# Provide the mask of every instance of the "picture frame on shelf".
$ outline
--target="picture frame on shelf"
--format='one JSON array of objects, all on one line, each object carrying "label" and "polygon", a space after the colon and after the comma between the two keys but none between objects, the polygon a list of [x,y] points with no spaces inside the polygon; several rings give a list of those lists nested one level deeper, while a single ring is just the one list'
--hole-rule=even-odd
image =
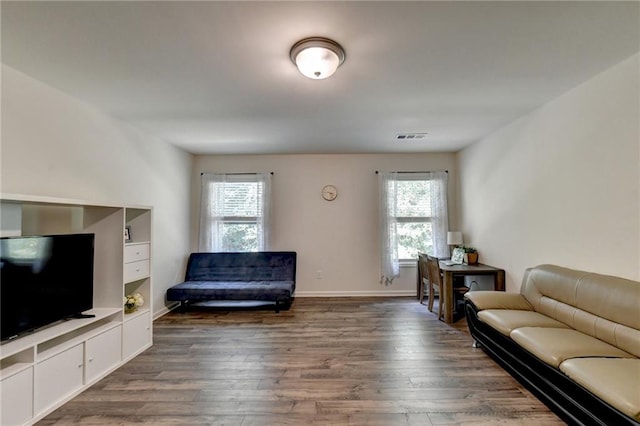
[{"label": "picture frame on shelf", "polygon": [[125,226],[124,233],[124,239],[125,243],[130,242],[132,241],[131,228],[131,226]]}]

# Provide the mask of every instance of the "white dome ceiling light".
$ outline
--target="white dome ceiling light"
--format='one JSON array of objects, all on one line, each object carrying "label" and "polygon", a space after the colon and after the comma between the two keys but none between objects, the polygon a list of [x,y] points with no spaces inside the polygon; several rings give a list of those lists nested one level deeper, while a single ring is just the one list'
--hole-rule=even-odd
[{"label": "white dome ceiling light", "polygon": [[293,45],[290,51],[290,57],[292,61],[298,68],[301,73],[307,77],[313,79],[324,79],[330,77],[345,60],[345,53],[342,47],[334,41],[323,37],[310,37],[299,41]]}]

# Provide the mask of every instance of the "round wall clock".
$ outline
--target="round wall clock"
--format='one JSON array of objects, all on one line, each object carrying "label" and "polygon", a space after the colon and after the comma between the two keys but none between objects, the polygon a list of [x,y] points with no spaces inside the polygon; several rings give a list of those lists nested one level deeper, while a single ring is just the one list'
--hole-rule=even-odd
[{"label": "round wall clock", "polygon": [[322,197],[326,200],[328,201],[332,201],[336,199],[338,194],[337,189],[334,185],[326,185],[322,190]]}]

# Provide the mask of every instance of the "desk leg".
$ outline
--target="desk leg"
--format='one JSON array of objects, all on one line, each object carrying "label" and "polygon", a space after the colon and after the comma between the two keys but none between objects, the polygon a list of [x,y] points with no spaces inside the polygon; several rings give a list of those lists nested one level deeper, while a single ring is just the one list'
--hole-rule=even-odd
[{"label": "desk leg", "polygon": [[495,282],[495,290],[498,291],[505,291],[505,270],[501,270],[496,273]]},{"label": "desk leg", "polygon": [[453,323],[453,272],[444,271],[444,288],[443,290],[444,296],[443,300],[444,318],[445,323]]}]

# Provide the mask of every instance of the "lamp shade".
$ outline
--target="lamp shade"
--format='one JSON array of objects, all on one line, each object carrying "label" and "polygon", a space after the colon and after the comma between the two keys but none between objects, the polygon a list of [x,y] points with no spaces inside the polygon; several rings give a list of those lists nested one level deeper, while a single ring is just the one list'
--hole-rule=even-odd
[{"label": "lamp shade", "polygon": [[459,245],[463,244],[463,242],[462,233],[458,231],[449,231],[451,232],[447,232],[447,244],[450,245]]},{"label": "lamp shade", "polygon": [[329,39],[318,37],[311,37],[297,42],[292,48],[290,52],[290,57],[292,61],[298,68],[301,73],[307,77],[313,79],[324,79],[330,77],[344,61],[345,57],[344,51],[340,45]]}]

